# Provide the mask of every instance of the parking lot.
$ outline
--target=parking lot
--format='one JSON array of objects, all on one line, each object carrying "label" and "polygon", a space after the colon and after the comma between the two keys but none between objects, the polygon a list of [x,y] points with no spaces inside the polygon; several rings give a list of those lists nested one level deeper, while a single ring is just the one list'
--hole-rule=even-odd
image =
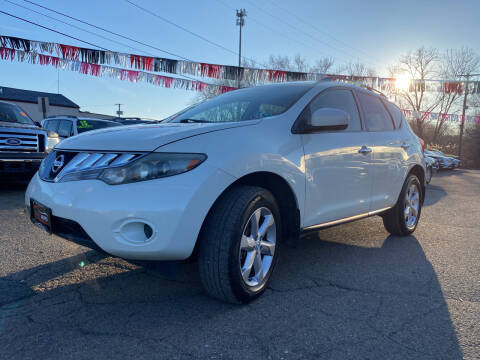
[{"label": "parking lot", "polygon": [[5,359],[49,359],[115,357],[144,359],[159,358],[198,358],[315,359],[319,358],[434,359],[480,359],[480,171],[457,170],[438,174],[429,186],[419,226],[413,237],[403,238],[389,237],[379,216],[301,236],[297,249],[284,247],[270,287],[259,300],[244,306],[227,305],[207,297],[203,292],[195,263],[134,263],[104,255],[48,234],[30,224],[23,212],[23,195],[26,184],[1,184],[0,200],[0,358]]}]

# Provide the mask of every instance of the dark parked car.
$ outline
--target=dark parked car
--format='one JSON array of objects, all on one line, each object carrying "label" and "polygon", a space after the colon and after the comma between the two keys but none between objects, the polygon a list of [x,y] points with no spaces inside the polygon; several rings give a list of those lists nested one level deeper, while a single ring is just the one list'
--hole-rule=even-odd
[{"label": "dark parked car", "polygon": [[146,124],[151,123],[155,121],[145,120],[140,119],[142,118],[116,118],[111,120],[119,123],[123,125]]},{"label": "dark parked car", "polygon": [[424,154],[438,161],[439,167],[439,169],[452,169],[459,166],[459,160],[455,159],[455,158],[444,155],[443,153],[437,150],[425,150]]}]

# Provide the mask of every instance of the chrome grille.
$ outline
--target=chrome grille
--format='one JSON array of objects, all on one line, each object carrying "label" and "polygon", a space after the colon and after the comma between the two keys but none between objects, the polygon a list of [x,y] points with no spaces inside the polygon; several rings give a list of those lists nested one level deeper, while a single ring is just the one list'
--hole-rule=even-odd
[{"label": "chrome grille", "polygon": [[[52,151],[42,164],[40,171],[40,177],[44,180],[58,182],[65,176],[71,173],[96,170],[107,167],[121,166],[133,161],[143,155],[143,153],[97,152],[83,152],[63,151]],[[57,163],[61,161],[64,163],[61,166]]]},{"label": "chrome grille", "polygon": [[2,130],[0,133],[0,151],[5,151],[28,152],[35,152],[39,151],[39,143],[38,134],[32,133],[26,133],[10,131],[6,131]]}]

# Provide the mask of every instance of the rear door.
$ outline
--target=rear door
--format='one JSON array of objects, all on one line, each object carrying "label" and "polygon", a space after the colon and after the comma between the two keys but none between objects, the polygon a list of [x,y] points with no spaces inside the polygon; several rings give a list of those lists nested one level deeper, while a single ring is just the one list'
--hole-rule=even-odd
[{"label": "rear door", "polygon": [[368,212],[372,180],[372,173],[371,166],[372,158],[370,134],[364,131],[356,102],[352,91],[348,88],[336,87],[322,91],[307,107],[300,116],[306,119],[316,110],[323,107],[341,109],[349,114],[349,125],[346,130],[336,131],[325,131],[303,134],[303,140],[305,156],[306,185],[305,216],[302,227],[307,227],[353,216]]},{"label": "rear door", "polygon": [[386,208],[392,206],[396,203],[398,194],[403,184],[403,180],[407,164],[408,156],[405,150],[408,146],[408,139],[403,139],[401,135],[407,132],[400,131],[396,127],[392,116],[386,106],[386,102],[382,101],[379,96],[370,93],[365,91],[357,90],[357,94],[367,129],[372,136],[373,146],[373,164],[374,177],[371,202],[370,211],[374,211]]}]

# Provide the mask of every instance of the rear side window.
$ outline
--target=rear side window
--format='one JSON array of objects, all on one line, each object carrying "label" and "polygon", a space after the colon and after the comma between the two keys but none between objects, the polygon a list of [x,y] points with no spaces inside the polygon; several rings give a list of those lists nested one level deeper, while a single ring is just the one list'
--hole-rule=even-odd
[{"label": "rear side window", "polygon": [[321,108],[333,108],[345,111],[349,116],[349,123],[347,129],[343,131],[359,131],[362,129],[358,110],[352,93],[350,90],[342,89],[333,89],[322,92],[310,105],[310,114]]},{"label": "rear side window", "polygon": [[63,137],[67,137],[71,136],[72,132],[72,121],[70,120],[61,120],[60,124],[58,128],[58,132],[59,136]]},{"label": "rear side window", "polygon": [[53,132],[57,132],[57,129],[59,124],[59,120],[48,120],[45,125],[45,129],[46,129]]},{"label": "rear side window", "polygon": [[78,120],[77,125],[77,130],[79,134],[88,131],[106,128],[111,127],[121,126],[121,124],[119,123],[107,121],[103,121],[86,119],[84,120]]},{"label": "rear side window", "polygon": [[390,131],[394,129],[393,123],[391,118],[385,107],[382,103],[378,97],[362,92],[358,92],[359,101],[364,112],[366,125],[369,131]]},{"label": "rear side window", "polygon": [[385,103],[389,111],[392,116],[395,126],[397,129],[401,127],[403,115],[401,111],[398,107],[393,104],[389,102],[385,101],[384,103]]}]

